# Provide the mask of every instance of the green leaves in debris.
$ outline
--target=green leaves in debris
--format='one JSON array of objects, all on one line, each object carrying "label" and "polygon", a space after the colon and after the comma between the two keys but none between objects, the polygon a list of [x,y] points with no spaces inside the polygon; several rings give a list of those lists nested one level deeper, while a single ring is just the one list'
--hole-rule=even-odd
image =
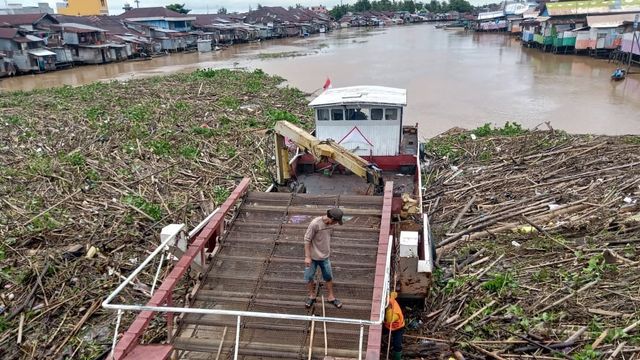
[{"label": "green leaves in debris", "polygon": [[472,133],[479,137],[496,136],[516,136],[521,135],[527,132],[527,130],[522,128],[520,124],[513,122],[509,122],[507,121],[502,128],[498,127],[492,127],[491,123],[487,123],[473,130]]},{"label": "green leaves in debris", "polygon": [[163,216],[163,212],[161,206],[147,200],[140,196],[128,194],[123,200],[124,203],[135,207],[143,212],[152,218],[156,221],[159,221]]},{"label": "green leaves in debris", "polygon": [[509,272],[494,274],[491,279],[482,284],[482,288],[490,292],[500,295],[507,291],[511,289],[517,288],[517,282],[513,274]]}]

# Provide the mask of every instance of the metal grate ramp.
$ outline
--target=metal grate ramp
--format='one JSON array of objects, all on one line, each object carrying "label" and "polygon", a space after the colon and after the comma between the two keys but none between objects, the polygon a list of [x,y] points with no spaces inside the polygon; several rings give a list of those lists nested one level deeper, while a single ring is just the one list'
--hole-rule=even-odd
[{"label": "metal grate ramp", "polygon": [[[343,302],[343,309],[336,309],[330,304],[325,304],[326,316],[370,320],[383,197],[347,195],[319,195],[253,192],[247,194],[228,229],[197,293],[193,307],[302,315],[322,315],[322,306],[319,300],[312,309],[305,309],[306,288],[303,279],[304,256],[303,237],[307,227],[313,218],[325,214],[328,208],[338,206],[343,209],[345,214],[343,226],[336,225],[332,231],[331,258],[334,275],[336,296]],[[311,323],[292,320],[242,317],[239,339],[239,358],[250,359],[275,358],[307,359],[311,335]],[[236,336],[236,317],[215,315],[187,314],[181,320],[179,330],[172,343],[181,359],[233,359]],[[357,358],[358,354],[360,329],[359,325],[326,323],[327,352],[330,357]],[[323,323],[316,323],[313,344],[313,358],[321,358],[325,355]],[[318,300],[322,294],[326,297],[326,290],[320,285]],[[367,340],[367,327],[365,327],[364,344]]]}]

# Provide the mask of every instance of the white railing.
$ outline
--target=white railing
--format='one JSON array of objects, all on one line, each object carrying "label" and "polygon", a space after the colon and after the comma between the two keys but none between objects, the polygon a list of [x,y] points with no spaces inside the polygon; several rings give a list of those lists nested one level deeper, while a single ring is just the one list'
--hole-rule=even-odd
[{"label": "white railing", "polygon": [[[234,359],[237,359],[239,348],[239,338],[241,318],[244,317],[278,319],[301,321],[310,321],[356,325],[360,325],[359,358],[362,359],[363,333],[364,326],[381,325],[384,319],[385,310],[388,304],[391,260],[391,251],[393,243],[393,237],[389,235],[382,296],[379,312],[379,318],[375,320],[353,319],[321,316],[323,317],[300,315],[246,311],[166,306],[157,306],[122,304],[111,303],[120,293],[153,259],[170,245],[177,240],[177,235],[183,234],[181,230],[163,241],[102,303],[103,308],[118,311],[112,347],[112,359],[114,356],[117,337],[123,311],[132,311],[136,312],[147,311],[162,313],[171,313],[233,316],[237,317],[237,323],[234,353]],[[219,209],[217,209],[188,234],[190,238],[199,232]],[[152,289],[155,288],[156,276]]]}]

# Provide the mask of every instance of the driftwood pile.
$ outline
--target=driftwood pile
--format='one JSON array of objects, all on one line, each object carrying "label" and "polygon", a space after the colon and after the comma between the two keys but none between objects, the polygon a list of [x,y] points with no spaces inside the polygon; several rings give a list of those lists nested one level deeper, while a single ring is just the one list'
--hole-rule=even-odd
[{"label": "driftwood pile", "polygon": [[426,147],[431,162],[424,173],[425,187],[425,210],[429,213],[434,234],[438,241],[439,268],[435,276],[436,288],[424,314],[415,314],[409,327],[414,329],[407,338],[408,355],[436,358],[428,355],[435,349],[447,348],[446,353],[456,358],[485,359],[640,359],[640,137],[576,136],[553,130],[528,132],[508,123],[502,130],[485,126],[473,132],[454,130],[431,140]]},{"label": "driftwood pile", "polygon": [[[4,93],[0,99],[0,254],[0,359],[18,359],[97,358],[110,350],[116,315],[99,307],[102,301],[159,243],[159,231],[169,223],[186,223],[190,230],[226,198],[239,179],[246,176],[253,177],[253,187],[263,190],[270,184],[271,140],[265,133],[278,120],[300,121],[303,126],[309,118],[305,95],[297,90],[278,86],[283,80],[257,71],[204,70],[192,73],[120,83],[95,84],[74,88],[67,87],[29,92]],[[125,289],[126,300],[142,303],[148,299],[155,269],[152,265],[139,277],[136,286]],[[135,314],[126,314],[120,329],[128,327]]]}]

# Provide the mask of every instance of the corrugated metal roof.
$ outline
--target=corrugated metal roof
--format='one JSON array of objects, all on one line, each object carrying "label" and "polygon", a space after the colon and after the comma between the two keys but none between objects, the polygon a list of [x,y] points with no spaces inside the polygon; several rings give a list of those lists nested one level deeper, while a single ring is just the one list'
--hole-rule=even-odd
[{"label": "corrugated metal roof", "polygon": [[480,20],[486,20],[498,18],[506,16],[504,15],[506,14],[502,11],[492,11],[490,12],[483,12],[478,14],[477,19]]},{"label": "corrugated metal roof", "polygon": [[587,16],[587,21],[588,25],[594,28],[611,28],[618,27],[623,25],[625,21],[629,22],[633,22],[636,15],[636,13],[631,13],[627,14],[617,14],[607,15],[591,16]]},{"label": "corrugated metal roof", "polygon": [[572,1],[547,3],[546,7],[549,16],[575,15],[616,13],[627,12],[640,11],[640,0],[591,0],[589,1]]},{"label": "corrugated metal roof", "polygon": [[324,92],[312,101],[309,105],[313,107],[321,106],[334,105],[363,104],[378,104],[402,106],[406,106],[406,90],[404,89],[376,86],[356,86],[349,87],[330,89]]},{"label": "corrugated metal roof", "polygon": [[56,56],[56,53],[50,51],[45,49],[35,49],[31,50],[28,50],[27,52],[32,55],[40,57],[41,56]]},{"label": "corrugated metal roof", "polygon": [[0,38],[3,39],[11,39],[15,38],[18,33],[18,30],[13,28],[6,28],[0,27]]},{"label": "corrugated metal roof", "polygon": [[79,23],[62,23],[51,27],[54,28],[60,29],[66,32],[80,33],[99,32],[107,32],[103,29],[88,25]]}]

